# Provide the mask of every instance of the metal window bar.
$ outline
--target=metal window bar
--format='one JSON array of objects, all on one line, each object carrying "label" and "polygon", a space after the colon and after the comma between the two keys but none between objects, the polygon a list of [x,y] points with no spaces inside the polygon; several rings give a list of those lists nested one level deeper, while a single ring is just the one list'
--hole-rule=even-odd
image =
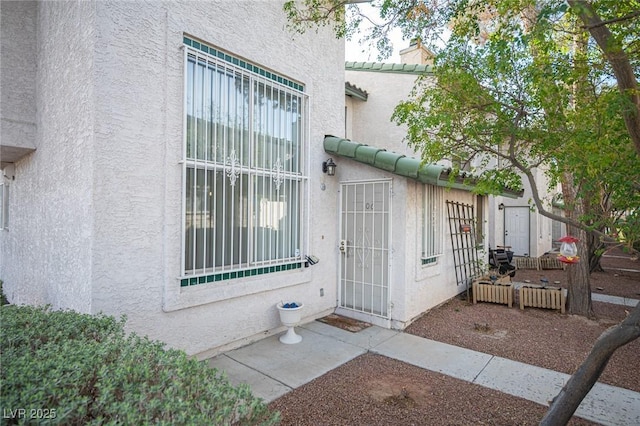
[{"label": "metal window bar", "polygon": [[475,239],[475,218],[473,205],[469,205],[451,201],[447,201],[447,208],[451,241],[457,285],[465,285],[468,299],[469,295],[469,287],[473,279],[481,275],[481,267],[479,262]]},{"label": "metal window bar", "polygon": [[484,203],[486,197],[482,195],[476,195],[475,199],[476,199],[476,233],[475,231],[476,239],[476,243],[479,247],[484,245],[484,234],[483,230],[485,219],[485,210]]},{"label": "metal window bar", "polygon": [[[305,235],[299,227],[306,222],[300,216],[306,214],[304,203],[308,179],[301,167],[305,141],[309,134],[305,132],[306,94],[266,79],[209,55],[185,47],[185,84],[183,170],[185,189],[183,197],[183,226],[182,275],[197,275],[217,271],[246,269],[256,264],[275,264],[301,260]],[[260,200],[266,200],[265,208],[272,230],[260,229]]]},{"label": "metal window bar", "polygon": [[443,254],[443,215],[442,211],[443,207],[443,188],[438,187],[431,185],[424,185],[423,200],[423,223],[422,246],[422,258],[426,259],[438,257]]}]

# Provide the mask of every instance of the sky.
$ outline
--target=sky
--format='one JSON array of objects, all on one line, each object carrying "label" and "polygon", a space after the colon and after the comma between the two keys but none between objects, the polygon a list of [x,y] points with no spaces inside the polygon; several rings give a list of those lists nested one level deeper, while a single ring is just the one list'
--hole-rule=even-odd
[{"label": "sky", "polygon": [[[360,46],[356,38],[351,41],[345,41],[345,61],[374,62],[380,62],[378,59],[378,50],[373,46]],[[393,49],[393,55],[381,62],[392,63],[400,63],[399,51],[409,46],[409,41],[403,41],[399,31],[397,35],[391,37],[394,50]]]},{"label": "sky", "polygon": [[[374,45],[368,46],[363,46],[359,45],[358,40],[359,36],[355,35],[353,40],[345,42],[345,61],[374,62],[379,62],[377,58],[378,52]],[[391,39],[393,46],[393,55],[382,62],[393,63],[400,63],[399,51],[409,46],[409,40],[402,40],[401,31],[399,29],[392,31],[390,39]],[[378,17],[377,10],[368,4],[359,4],[358,7],[368,16],[372,18]]]}]

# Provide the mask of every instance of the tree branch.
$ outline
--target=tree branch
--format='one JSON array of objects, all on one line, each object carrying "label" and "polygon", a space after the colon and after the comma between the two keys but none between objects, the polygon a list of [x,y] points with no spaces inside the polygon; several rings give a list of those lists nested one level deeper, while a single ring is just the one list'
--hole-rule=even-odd
[{"label": "tree branch", "polygon": [[640,98],[637,81],[629,58],[611,32],[595,11],[591,3],[585,0],[567,0],[569,5],[577,14],[602,51],[606,59],[612,67],[618,86],[619,91],[628,99],[632,107],[622,109],[622,116],[638,155],[640,155]]},{"label": "tree branch", "polygon": [[613,354],[618,348],[627,344],[640,337],[640,305],[639,303],[624,321],[602,333],[595,343],[591,351],[585,360],[572,376],[552,402],[547,412],[539,424],[542,426],[566,425],[584,398],[595,384]]},{"label": "tree branch", "polygon": [[590,25],[585,25],[582,27],[588,30],[592,28],[596,28],[600,26],[632,19],[636,17],[640,16],[640,10],[638,10],[621,17],[609,19],[609,20],[600,21],[599,23],[595,23]]}]

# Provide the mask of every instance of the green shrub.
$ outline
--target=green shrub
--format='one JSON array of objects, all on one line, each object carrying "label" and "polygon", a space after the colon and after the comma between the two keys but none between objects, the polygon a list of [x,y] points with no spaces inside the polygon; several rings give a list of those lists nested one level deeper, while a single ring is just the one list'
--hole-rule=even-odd
[{"label": "green shrub", "polygon": [[0,282],[0,306],[2,306],[8,304],[8,301],[6,297],[2,288],[3,281],[1,279]]},{"label": "green shrub", "polygon": [[232,387],[226,378],[203,363],[190,358],[182,351],[167,349],[161,343],[124,332],[124,317],[120,321],[105,315],[91,316],[68,311],[51,311],[46,308],[7,305],[0,308],[0,354],[2,362],[0,404],[3,409],[3,422],[76,425],[95,424],[156,424],[177,425],[273,424],[278,421],[278,413],[271,413],[262,400],[253,397],[247,385]]}]

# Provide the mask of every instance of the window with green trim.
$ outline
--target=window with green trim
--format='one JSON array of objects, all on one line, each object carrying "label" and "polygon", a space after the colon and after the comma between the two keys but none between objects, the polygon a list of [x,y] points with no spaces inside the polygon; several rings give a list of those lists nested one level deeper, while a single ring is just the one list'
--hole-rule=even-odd
[{"label": "window with green trim", "polygon": [[295,264],[303,261],[303,249],[306,239],[305,201],[307,196],[306,152],[308,148],[307,129],[308,100],[301,85],[275,73],[198,43],[185,40],[185,95],[183,265],[183,276],[202,276],[215,274],[215,280],[242,277],[259,273],[293,269],[270,266]]},{"label": "window with green trim", "polygon": [[436,264],[438,257],[442,256],[443,252],[443,225],[444,219],[443,188],[431,185],[424,185],[423,196],[422,251],[422,265]]},{"label": "window with green trim", "polygon": [[479,248],[483,248],[485,239],[483,231],[484,227],[484,224],[486,220],[485,215],[485,203],[486,197],[482,195],[476,195],[476,209],[475,207],[476,215],[476,243]]},{"label": "window with green trim", "polygon": [[[9,207],[8,203],[9,199],[9,187],[5,182],[0,182],[0,229],[4,229],[8,227],[8,213]],[[4,179],[1,175],[0,179]]]}]

